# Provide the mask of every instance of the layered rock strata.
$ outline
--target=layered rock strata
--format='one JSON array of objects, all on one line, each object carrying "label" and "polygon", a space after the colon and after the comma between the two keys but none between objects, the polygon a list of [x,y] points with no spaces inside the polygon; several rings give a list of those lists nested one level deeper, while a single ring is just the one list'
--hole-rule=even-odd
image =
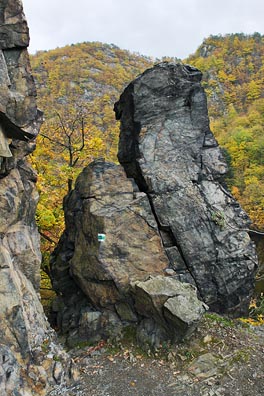
[{"label": "layered rock strata", "polygon": [[35,184],[37,176],[33,169],[26,163],[25,156],[33,151],[35,145],[34,138],[38,133],[41,121],[41,114],[36,107],[36,91],[30,67],[27,47],[29,40],[28,29],[21,2],[17,0],[6,0],[1,2],[0,9],[0,172],[0,363],[0,395],[40,395],[45,394],[50,385],[54,385],[62,380],[65,373],[62,368],[58,369],[59,362],[52,360],[56,353],[62,362],[66,355],[63,351],[53,343],[54,335],[45,317],[39,298],[40,266],[41,260],[39,237],[35,221],[35,214],[38,197]]}]

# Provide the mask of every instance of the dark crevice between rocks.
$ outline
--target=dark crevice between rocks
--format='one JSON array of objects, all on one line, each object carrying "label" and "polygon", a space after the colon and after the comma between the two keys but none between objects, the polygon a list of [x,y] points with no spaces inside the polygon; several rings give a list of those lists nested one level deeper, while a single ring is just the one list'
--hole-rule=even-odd
[{"label": "dark crevice between rocks", "polygon": [[118,289],[114,281],[110,279],[105,279],[89,278],[85,278],[87,277],[83,278],[89,283],[97,284],[101,285],[103,284],[109,286],[113,286],[118,292]]},{"label": "dark crevice between rocks", "polygon": [[[124,131],[120,135],[118,158],[125,171],[128,178],[133,178],[140,192],[145,193],[148,199],[152,213],[156,221],[161,239],[164,247],[166,246],[165,239],[162,235],[166,234],[166,236],[170,241],[170,247],[175,246],[178,250],[183,262],[195,285],[200,296],[201,294],[198,285],[181,248],[170,226],[163,226],[161,225],[152,200],[150,188],[142,174],[138,160],[140,157],[138,138],[142,125],[134,120],[135,108],[133,97],[134,89],[134,85],[130,84],[126,90],[126,96],[123,92],[118,103],[115,104],[114,109],[117,120],[124,119],[126,123]],[[184,105],[190,106],[193,94],[197,87],[189,94],[189,102]],[[129,142],[127,145],[123,143],[122,136],[124,136]],[[170,265],[171,261],[166,249],[164,249],[168,258]],[[129,151],[124,152],[124,147],[129,147]],[[123,107],[123,102],[126,102],[127,106]],[[125,108],[126,114],[122,114]],[[129,104],[127,101],[129,98]]]},{"label": "dark crevice between rocks", "polygon": [[[180,244],[177,240],[170,226],[163,226],[161,225],[153,203],[151,195],[147,192],[146,194],[148,198],[153,215],[157,223],[160,236],[164,247],[172,247],[175,246],[180,254],[180,256],[186,268],[193,280],[199,294],[200,296],[201,294],[199,287],[187,261],[183,252]],[[163,233],[165,233],[167,240],[170,241],[169,246],[168,246],[168,242],[166,243],[164,238]],[[170,263],[171,264],[170,258],[167,253],[166,249],[164,249]]]},{"label": "dark crevice between rocks", "polygon": [[14,158],[8,158],[2,157],[0,161],[0,179],[2,179],[6,177],[10,172],[13,169],[14,165]]},{"label": "dark crevice between rocks", "polygon": [[25,141],[27,141],[26,142],[36,137],[34,135],[25,131],[21,128],[12,122],[4,113],[0,111],[0,124],[6,137],[9,138]]},{"label": "dark crevice between rocks", "polygon": [[[130,84],[126,89],[125,93],[122,94],[119,101],[115,103],[114,108],[115,115],[117,120],[126,119],[126,124],[123,128],[123,133],[120,134],[119,146],[118,153],[118,159],[120,163],[124,168],[125,171],[128,178],[134,179],[139,189],[139,191],[144,192],[148,191],[148,187],[146,182],[144,178],[141,173],[140,167],[137,160],[140,158],[138,139],[141,129],[141,124],[134,119],[135,109],[133,97],[134,93],[134,85]],[[126,106],[122,105],[126,102]]]}]

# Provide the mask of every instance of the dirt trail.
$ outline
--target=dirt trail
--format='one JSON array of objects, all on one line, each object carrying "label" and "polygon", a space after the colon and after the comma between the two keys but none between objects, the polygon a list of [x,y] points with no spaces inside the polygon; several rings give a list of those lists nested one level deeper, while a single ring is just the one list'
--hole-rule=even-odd
[{"label": "dirt trail", "polygon": [[78,383],[68,387],[59,386],[51,392],[50,396],[64,395],[71,396],[164,396],[264,396],[264,326],[256,328],[246,328],[234,322],[213,315],[205,319],[191,340],[180,345],[171,347],[167,345],[154,355],[143,352],[129,340],[124,339],[114,345],[107,344],[71,351],[72,356],[80,370],[80,379]]}]

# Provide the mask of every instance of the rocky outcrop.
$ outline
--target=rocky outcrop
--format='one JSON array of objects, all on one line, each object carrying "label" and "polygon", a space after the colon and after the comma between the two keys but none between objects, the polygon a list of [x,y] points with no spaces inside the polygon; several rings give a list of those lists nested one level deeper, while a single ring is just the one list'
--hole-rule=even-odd
[{"label": "rocky outcrop", "polygon": [[214,311],[235,316],[246,314],[253,289],[257,260],[254,246],[246,230],[250,220],[225,187],[224,180],[227,168],[224,158],[209,127],[205,94],[200,83],[202,75],[198,70],[186,65],[162,63],[146,71],[128,86],[115,106],[116,117],[121,120],[121,128],[118,157],[123,167],[97,160],[86,168],[78,178],[74,189],[66,198],[64,202],[66,229],[52,259],[53,284],[59,295],[54,308],[57,313],[57,324],[68,337],[68,342],[73,343],[81,340],[108,337],[119,331],[122,326],[133,323],[137,325],[139,342],[158,346],[163,340],[179,341],[192,333],[207,305]]},{"label": "rocky outcrop", "polygon": [[117,118],[121,120],[121,130],[118,157],[128,176],[134,178],[140,190],[146,193],[159,228],[165,250],[170,262],[170,267],[175,270],[179,279],[193,284],[197,287],[200,297],[212,310],[237,316],[246,314],[253,288],[257,260],[254,246],[246,230],[249,225],[248,217],[226,189],[223,180],[227,167],[222,154],[214,137],[210,131],[205,93],[200,84],[202,74],[196,69],[187,65],[163,63],[148,70],[130,84],[125,90],[115,108]]},{"label": "rocky outcrop", "polygon": [[[87,167],[77,181],[75,191],[68,199],[69,208],[73,208],[71,200],[75,200],[77,193],[82,201],[81,219],[75,218],[75,228],[78,222],[74,253],[71,262],[71,272],[84,292],[88,295],[95,306],[100,307],[114,304],[122,299],[122,294],[126,293],[132,282],[145,279],[150,275],[161,274],[168,265],[167,257],[164,253],[155,220],[146,195],[134,190],[132,181],[127,179],[122,167],[99,161]],[[106,238],[104,242],[98,241],[98,234],[105,234]]]},{"label": "rocky outcrop", "polygon": [[[0,288],[0,395],[45,395],[49,385],[53,385],[60,381],[58,377],[54,378],[54,372],[58,373],[58,363],[53,359],[56,354],[60,361],[66,360],[67,356],[54,342],[54,335],[45,317],[39,298],[40,266],[41,258],[38,233],[35,221],[35,214],[38,197],[35,185],[36,181],[36,172],[26,163],[25,156],[35,148],[34,138],[38,133],[41,120],[41,114],[36,107],[36,93],[33,79],[30,70],[29,58],[26,48],[29,40],[27,24],[23,12],[21,2],[17,0],[6,0],[1,2],[0,9],[0,86],[1,92],[0,103]],[[65,371],[60,369],[61,377],[65,376]]]},{"label": "rocky outcrop", "polygon": [[[157,346],[164,340],[180,340],[192,333],[205,309],[204,305],[197,299],[195,288],[190,285],[184,285],[175,279],[167,279],[164,275],[175,275],[174,270],[170,274],[168,258],[164,250],[158,227],[146,194],[139,191],[133,180],[127,178],[122,167],[102,160],[97,160],[84,169],[77,179],[75,188],[64,200],[66,230],[52,258],[53,286],[58,293],[63,295],[56,300],[59,313],[57,325],[67,334],[68,343],[72,344],[89,339],[94,340],[103,337],[108,338],[117,334],[124,325],[139,324],[138,337],[140,342]],[[180,301],[183,309],[177,307]],[[78,286],[81,290],[77,294]]]}]

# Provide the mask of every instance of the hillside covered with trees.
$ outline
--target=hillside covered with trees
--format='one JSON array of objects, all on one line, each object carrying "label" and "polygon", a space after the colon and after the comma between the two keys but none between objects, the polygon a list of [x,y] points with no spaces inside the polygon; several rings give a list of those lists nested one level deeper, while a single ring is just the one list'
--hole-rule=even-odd
[{"label": "hillside covered with trees", "polygon": [[72,45],[49,51],[42,51],[31,57],[31,62],[38,92],[38,106],[44,113],[45,119],[38,140],[37,148],[31,157],[31,161],[38,173],[38,188],[40,192],[40,200],[37,212],[37,219],[43,240],[43,252],[48,251],[56,244],[64,227],[62,205],[63,197],[72,187],[74,181],[79,172],[94,159],[100,157],[116,162],[117,147],[119,132],[119,126],[115,119],[113,105],[126,85],[140,73],[152,64],[150,59],[142,56],[130,53],[115,46],[96,42]]},{"label": "hillside covered with trees", "polygon": [[[39,175],[38,187],[40,192],[40,201],[37,214],[40,230],[44,238],[43,250],[49,250],[51,241],[57,242],[63,227],[62,198],[71,189],[76,176],[80,170],[95,158],[104,157],[108,160],[116,161],[119,126],[114,117],[113,106],[125,86],[141,72],[153,65],[154,59],[149,58],[120,49],[114,45],[87,42],[49,51],[42,51],[31,57],[31,63],[38,90],[38,104],[45,114],[45,121],[42,127],[36,151],[31,155],[31,160]],[[184,61],[200,69],[204,74],[204,86],[208,96],[209,113],[211,121],[211,127],[224,151],[231,168],[227,181],[232,192],[252,218],[254,227],[264,229],[264,136],[263,132],[264,116],[264,37],[256,33],[251,36],[240,34],[221,36],[212,36],[206,39],[193,55]]]},{"label": "hillside covered with trees", "polygon": [[188,58],[187,62],[199,68],[204,74],[204,85],[208,98],[208,103],[211,127],[219,143],[225,150],[228,161],[231,167],[229,177],[227,181],[232,192],[252,219],[254,227],[264,230],[264,36],[257,33],[251,36],[240,34],[228,35],[224,37],[212,36],[206,39],[193,55]]}]

